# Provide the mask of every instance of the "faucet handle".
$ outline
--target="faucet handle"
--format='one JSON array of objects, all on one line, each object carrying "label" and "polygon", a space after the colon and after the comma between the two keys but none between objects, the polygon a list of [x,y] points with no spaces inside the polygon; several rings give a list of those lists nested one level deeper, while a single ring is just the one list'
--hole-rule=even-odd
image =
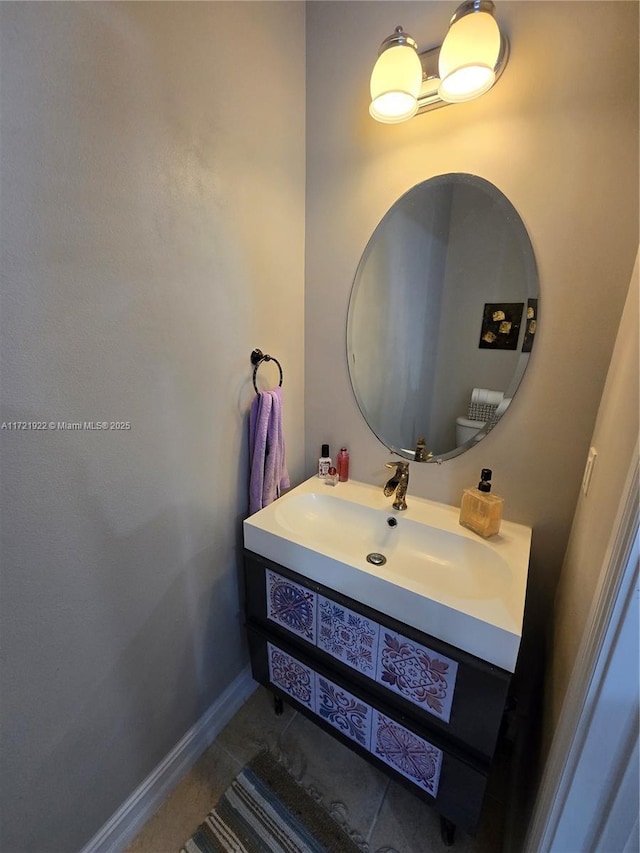
[{"label": "faucet handle", "polygon": [[409,462],[404,460],[397,460],[397,461],[385,463],[386,467],[391,469],[395,468],[397,474],[399,474],[408,471]]}]

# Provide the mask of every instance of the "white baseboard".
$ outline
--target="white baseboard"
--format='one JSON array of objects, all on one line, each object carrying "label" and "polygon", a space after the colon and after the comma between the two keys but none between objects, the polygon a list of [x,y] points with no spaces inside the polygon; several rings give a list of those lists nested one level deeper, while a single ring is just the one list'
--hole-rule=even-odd
[{"label": "white baseboard", "polygon": [[145,823],[155,812],[162,802],[258,686],[251,676],[250,666],[247,666],[174,747],[88,843],[82,848],[81,853],[117,853],[130,843]]}]

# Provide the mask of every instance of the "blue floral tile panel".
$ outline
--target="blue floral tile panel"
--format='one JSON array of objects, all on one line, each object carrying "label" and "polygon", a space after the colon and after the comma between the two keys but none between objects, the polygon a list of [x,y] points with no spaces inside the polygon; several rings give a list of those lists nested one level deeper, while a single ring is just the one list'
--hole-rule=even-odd
[{"label": "blue floral tile panel", "polygon": [[370,751],[372,710],[370,706],[324,677],[316,673],[316,713],[322,718],[348,737]]},{"label": "blue floral tile panel", "polygon": [[314,711],[316,707],[315,694],[315,675],[314,671],[288,654],[267,642],[269,677],[271,683],[302,704]]},{"label": "blue floral tile panel", "polygon": [[376,658],[380,628],[377,623],[319,594],[317,600],[317,647],[351,667],[373,679],[376,671]]},{"label": "blue floral tile panel", "polygon": [[373,721],[371,752],[378,758],[435,798],[438,791],[443,754],[439,749],[381,713],[373,708]]},{"label": "blue floral tile panel", "polygon": [[448,723],[450,718],[458,666],[456,662],[396,633],[381,627],[377,658],[376,681],[401,696]]},{"label": "blue floral tile panel", "polygon": [[303,586],[281,576],[266,568],[266,586],[267,618],[314,645],[315,643],[316,603],[316,594]]}]

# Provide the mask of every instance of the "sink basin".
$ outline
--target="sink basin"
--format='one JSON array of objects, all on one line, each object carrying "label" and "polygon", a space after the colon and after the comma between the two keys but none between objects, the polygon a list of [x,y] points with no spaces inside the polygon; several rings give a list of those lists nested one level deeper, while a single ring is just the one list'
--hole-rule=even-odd
[{"label": "sink basin", "polygon": [[[409,495],[407,511],[397,512],[378,487],[352,481],[332,487],[314,476],[244,522],[244,547],[301,574],[513,673],[521,637],[531,535],[529,527],[504,521],[499,534],[486,541],[458,524],[459,509]],[[386,562],[378,566],[366,561],[369,554],[382,555]]]}]

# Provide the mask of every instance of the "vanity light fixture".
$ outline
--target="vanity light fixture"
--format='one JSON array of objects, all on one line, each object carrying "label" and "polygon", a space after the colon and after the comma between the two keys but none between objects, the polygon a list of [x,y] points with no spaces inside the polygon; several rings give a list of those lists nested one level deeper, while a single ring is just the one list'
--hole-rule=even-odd
[{"label": "vanity light fixture", "polygon": [[417,114],[478,97],[492,87],[506,66],[509,50],[508,40],[501,32],[494,16],[495,4],[490,0],[466,0],[456,10],[450,21],[448,32],[442,44],[419,53],[416,41],[400,26],[383,41],[372,73],[370,86],[371,96],[370,115],[378,121],[385,123],[399,123]]}]

